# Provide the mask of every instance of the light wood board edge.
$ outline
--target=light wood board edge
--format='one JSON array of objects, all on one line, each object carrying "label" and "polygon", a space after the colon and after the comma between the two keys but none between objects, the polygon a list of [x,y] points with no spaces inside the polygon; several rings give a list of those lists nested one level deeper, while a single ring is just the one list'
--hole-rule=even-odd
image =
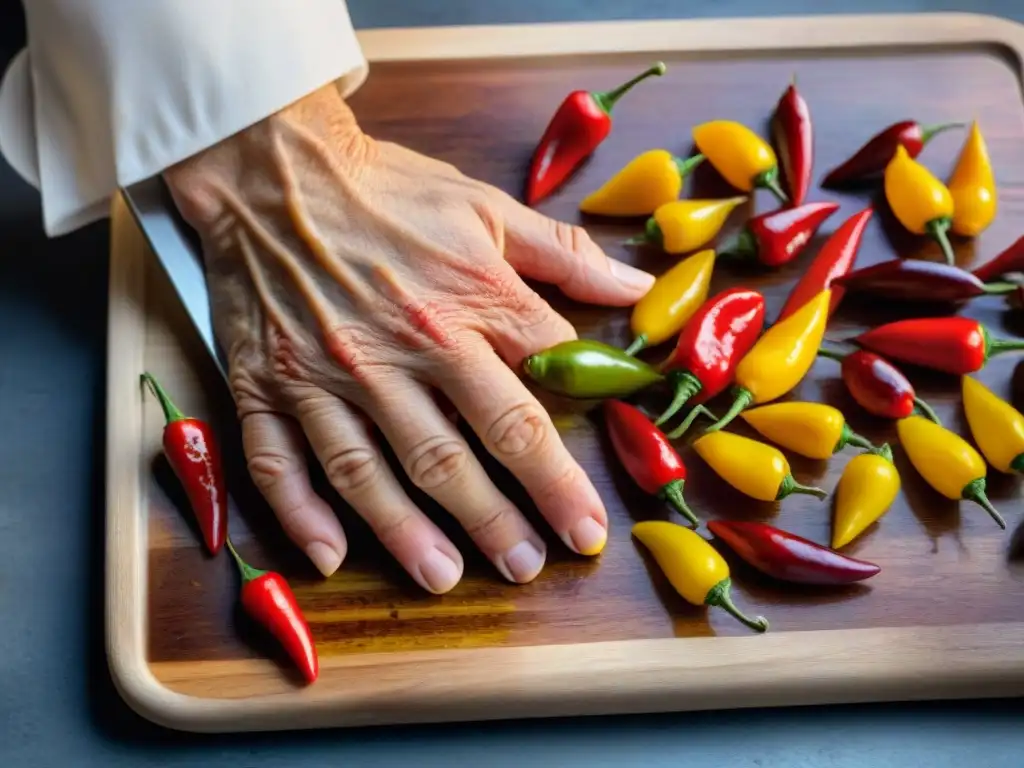
[{"label": "light wood board edge", "polygon": [[[107,418],[106,648],[112,677],[122,697],[140,715],[172,729],[211,732],[262,730],[769,706],[1015,695],[1024,694],[1024,623],[783,633],[747,637],[699,638],[328,657],[323,660],[321,679],[310,688],[269,695],[279,673],[269,661],[169,662],[154,666],[175,690],[158,681],[146,657],[147,523],[141,446],[143,423],[138,378],[145,356],[145,259],[153,257],[120,196],[112,201]],[[791,50],[793,39],[813,41],[813,50],[948,45],[1001,45],[1014,54],[1019,75],[1024,51],[1024,25],[976,14],[920,14],[679,21],[658,21],[373,30],[358,34],[369,62],[682,50],[695,52]],[[246,698],[211,698],[203,694],[228,682]]]}]

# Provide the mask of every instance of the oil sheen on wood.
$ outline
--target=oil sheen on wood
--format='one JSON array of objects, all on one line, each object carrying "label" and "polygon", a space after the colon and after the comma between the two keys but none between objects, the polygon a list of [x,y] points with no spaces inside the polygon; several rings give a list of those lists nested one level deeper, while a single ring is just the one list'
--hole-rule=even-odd
[{"label": "oil sheen on wood", "polygon": [[[605,552],[594,560],[575,556],[550,534],[548,566],[532,585],[507,585],[444,513],[416,492],[414,496],[454,538],[466,556],[466,576],[456,590],[440,598],[425,594],[399,569],[358,518],[328,490],[350,538],[349,558],[337,575],[324,581],[286,539],[246,476],[232,405],[160,274],[152,267],[146,281],[151,313],[147,359],[185,408],[217,421],[224,437],[234,501],[230,526],[243,552],[255,564],[280,570],[291,580],[323,655],[372,652],[746,634],[747,630],[723,612],[691,607],[675,594],[629,534],[633,521],[673,517],[666,506],[640,492],[615,462],[593,405],[543,396],[569,449],[589,472],[608,508],[612,532]],[[576,203],[633,156],[652,147],[688,154],[691,126],[708,119],[735,118],[767,135],[767,120],[778,97],[794,74],[815,118],[816,180],[881,127],[909,117],[926,123],[978,118],[987,139],[1000,187],[999,218],[976,242],[956,241],[959,264],[970,267],[988,260],[1024,232],[1024,111],[1018,77],[998,51],[974,50],[790,58],[664,56],[669,74],[642,84],[618,104],[611,137],[565,187],[539,207],[548,216],[583,224],[608,253],[658,274],[675,264],[675,257],[622,245],[643,223],[581,219]],[[732,558],[737,603],[771,619],[772,632],[986,623],[1018,620],[1024,600],[1024,564],[1011,553],[1013,534],[1024,521],[1020,482],[994,473],[989,478],[991,497],[1011,526],[1003,533],[979,507],[948,501],[924,485],[899,448],[894,448],[904,490],[889,514],[846,551],[881,564],[880,575],[852,589],[810,589],[771,583]],[[367,132],[450,162],[469,174],[519,196],[531,150],[561,98],[570,90],[610,88],[645,67],[652,56],[618,56],[380,64],[351,102]],[[244,626],[235,606],[238,582],[229,558],[208,559],[199,545],[167,466],[157,458],[151,473],[148,648],[150,662],[237,659],[277,653]],[[760,519],[823,543],[828,541],[832,503],[799,496],[766,505],[741,496],[713,474],[692,450],[679,445],[690,472],[685,495],[701,518]],[[821,359],[791,398],[826,401],[843,409],[854,429],[875,442],[896,441],[893,424],[867,416],[845,393],[836,363]],[[773,272],[719,262],[711,293],[742,283],[764,291],[771,319],[816,251],[816,244],[789,266]],[[857,265],[864,266],[894,255],[940,259],[935,245],[903,234],[882,205],[869,228]],[[540,289],[575,325],[580,335],[622,345],[628,341],[628,311],[582,306]],[[934,405],[947,425],[967,435],[955,378],[906,369],[921,396]],[[840,339],[872,324],[905,316],[906,310],[892,302],[858,301],[848,297],[829,327],[828,338]],[[1024,356],[996,357],[979,378],[1023,408]],[[1002,334],[1024,336],[1024,311],[1009,310],[1001,298],[981,298],[961,310]],[[825,463],[790,457],[797,480],[833,490],[852,449]],[[937,136],[919,158],[942,178],[949,174],[964,134],[953,131]],[[820,232],[818,242],[871,200],[872,190],[837,194],[812,188],[810,199],[835,199],[843,205]],[[733,194],[706,164],[685,186],[688,197]],[[759,191],[749,206],[736,212],[719,241],[731,236],[749,216],[773,206],[769,193]],[[484,456],[503,488],[535,515],[515,482]],[[150,402],[146,409],[146,436],[159,434],[161,413]],[[646,352],[655,361],[669,351],[667,346]]]}]

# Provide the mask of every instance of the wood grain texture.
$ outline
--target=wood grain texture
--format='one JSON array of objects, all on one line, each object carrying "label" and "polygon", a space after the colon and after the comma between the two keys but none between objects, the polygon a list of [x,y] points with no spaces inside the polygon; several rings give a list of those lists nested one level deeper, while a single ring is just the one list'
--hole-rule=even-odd
[{"label": "wood grain texture", "polygon": [[[212,730],[666,709],[1022,692],[1024,686],[1024,636],[1018,623],[1024,592],[1024,561],[1012,545],[1024,522],[1019,480],[991,474],[990,495],[1009,521],[1010,532],[1000,532],[980,508],[946,500],[926,487],[896,448],[904,491],[885,519],[845,551],[881,564],[882,574],[857,587],[832,591],[771,584],[732,558],[737,602],[771,619],[770,636],[755,637],[723,612],[693,608],[677,597],[628,533],[634,520],[673,517],[663,504],[642,494],[615,463],[592,405],[543,396],[569,449],[590,474],[608,508],[612,531],[606,551],[596,560],[574,556],[552,535],[546,571],[530,586],[507,585],[445,514],[416,491],[411,493],[466,553],[466,578],[451,594],[425,596],[332,492],[350,540],[350,555],[340,573],[323,581],[286,539],[245,476],[232,404],[163,277],[121,207],[116,207],[111,310],[109,581],[108,641],[115,678],[143,714],[180,728]],[[902,19],[821,19],[739,23],[729,37],[730,24],[588,25],[593,30],[544,28],[370,33],[366,43],[373,74],[351,103],[367,132],[444,160],[518,197],[530,152],[553,110],[569,89],[606,89],[659,58],[669,65],[669,75],[647,82],[619,103],[613,134],[577,175],[539,210],[555,218],[583,224],[608,253],[659,274],[676,262],[670,256],[620,245],[643,221],[614,223],[578,215],[577,202],[638,152],[659,147],[686,154],[691,126],[714,117],[737,119],[762,132],[781,91],[794,72],[815,119],[817,178],[885,124],[910,117],[927,123],[978,118],[986,135],[1000,187],[1000,217],[980,239],[956,243],[959,264],[972,267],[992,257],[1024,231],[1024,106],[1015,48],[1024,37],[1016,26],[972,16]],[[204,556],[159,446],[162,417],[154,401],[142,403],[135,383],[143,365],[160,377],[184,410],[215,420],[224,435],[233,497],[232,534],[252,562],[287,574],[309,619],[323,660],[324,679],[300,692],[273,643],[261,640],[236,609],[237,578],[229,560]],[[803,496],[763,505],[733,491],[680,443],[690,473],[685,496],[702,518],[759,519],[827,544],[832,504]],[[893,425],[863,414],[843,390],[836,363],[822,359],[791,398],[833,402],[870,440],[896,442]],[[774,272],[717,264],[712,292],[743,283],[764,290],[772,318],[816,250],[814,245],[797,262]],[[859,266],[903,255],[939,259],[936,246],[904,235],[881,204],[860,251]],[[582,306],[537,287],[587,337],[622,345],[628,341],[628,311]],[[907,369],[921,396],[937,407],[945,422],[966,435],[955,379]],[[841,338],[872,324],[907,315],[898,307],[847,299],[829,327],[829,338]],[[1024,317],[997,298],[982,298],[962,310],[1004,336],[1024,336]],[[979,378],[1022,408],[1023,357],[995,358]],[[796,479],[832,490],[853,450],[825,463],[790,457]],[[964,134],[949,132],[934,139],[920,158],[942,178],[950,172]],[[842,203],[817,240],[872,200],[870,191],[837,194],[814,189],[809,197]],[[688,196],[725,196],[732,192],[705,164],[685,188]],[[773,202],[760,192],[735,214],[719,242]],[[514,479],[482,457],[508,494],[536,516]],[[836,47],[830,53],[785,51],[798,38]],[[490,41],[491,58],[466,58],[482,38]],[[645,353],[653,361],[665,355],[665,347]],[[898,38],[906,45],[878,50]]]}]

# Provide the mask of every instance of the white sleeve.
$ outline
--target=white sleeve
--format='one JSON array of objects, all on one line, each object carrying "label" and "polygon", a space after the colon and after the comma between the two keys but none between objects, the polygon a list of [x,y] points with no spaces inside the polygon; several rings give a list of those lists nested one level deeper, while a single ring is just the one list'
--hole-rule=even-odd
[{"label": "white sleeve", "polygon": [[338,80],[345,96],[357,89],[368,72],[344,0],[24,0],[28,46],[11,62],[0,86],[0,151],[17,171],[41,192],[46,233],[55,237],[106,215],[110,195],[119,187],[147,178],[259,121],[329,82]]}]

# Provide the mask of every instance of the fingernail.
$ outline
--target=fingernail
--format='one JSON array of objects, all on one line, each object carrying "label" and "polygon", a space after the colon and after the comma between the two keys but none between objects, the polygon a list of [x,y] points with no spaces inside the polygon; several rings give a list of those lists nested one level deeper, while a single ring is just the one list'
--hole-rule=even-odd
[{"label": "fingernail", "polygon": [[626,286],[640,290],[647,290],[654,284],[655,278],[650,274],[618,260],[609,258],[609,267],[612,275]]},{"label": "fingernail", "polygon": [[544,545],[527,540],[524,540],[511,548],[497,559],[496,565],[509,580],[518,583],[525,583],[531,581],[540,573],[545,561]]},{"label": "fingernail", "polygon": [[444,552],[436,548],[431,548],[419,565],[419,582],[424,588],[433,593],[438,594],[448,592],[458,583],[462,574],[462,567]]},{"label": "fingernail", "polygon": [[568,539],[567,544],[579,554],[587,556],[595,555],[602,551],[607,540],[607,529],[599,522],[591,517],[585,517],[575,524],[564,538]]},{"label": "fingernail", "polygon": [[322,542],[316,541],[306,546],[305,551],[307,556],[325,577],[331,576],[339,567],[342,559],[340,554],[332,547]]}]

